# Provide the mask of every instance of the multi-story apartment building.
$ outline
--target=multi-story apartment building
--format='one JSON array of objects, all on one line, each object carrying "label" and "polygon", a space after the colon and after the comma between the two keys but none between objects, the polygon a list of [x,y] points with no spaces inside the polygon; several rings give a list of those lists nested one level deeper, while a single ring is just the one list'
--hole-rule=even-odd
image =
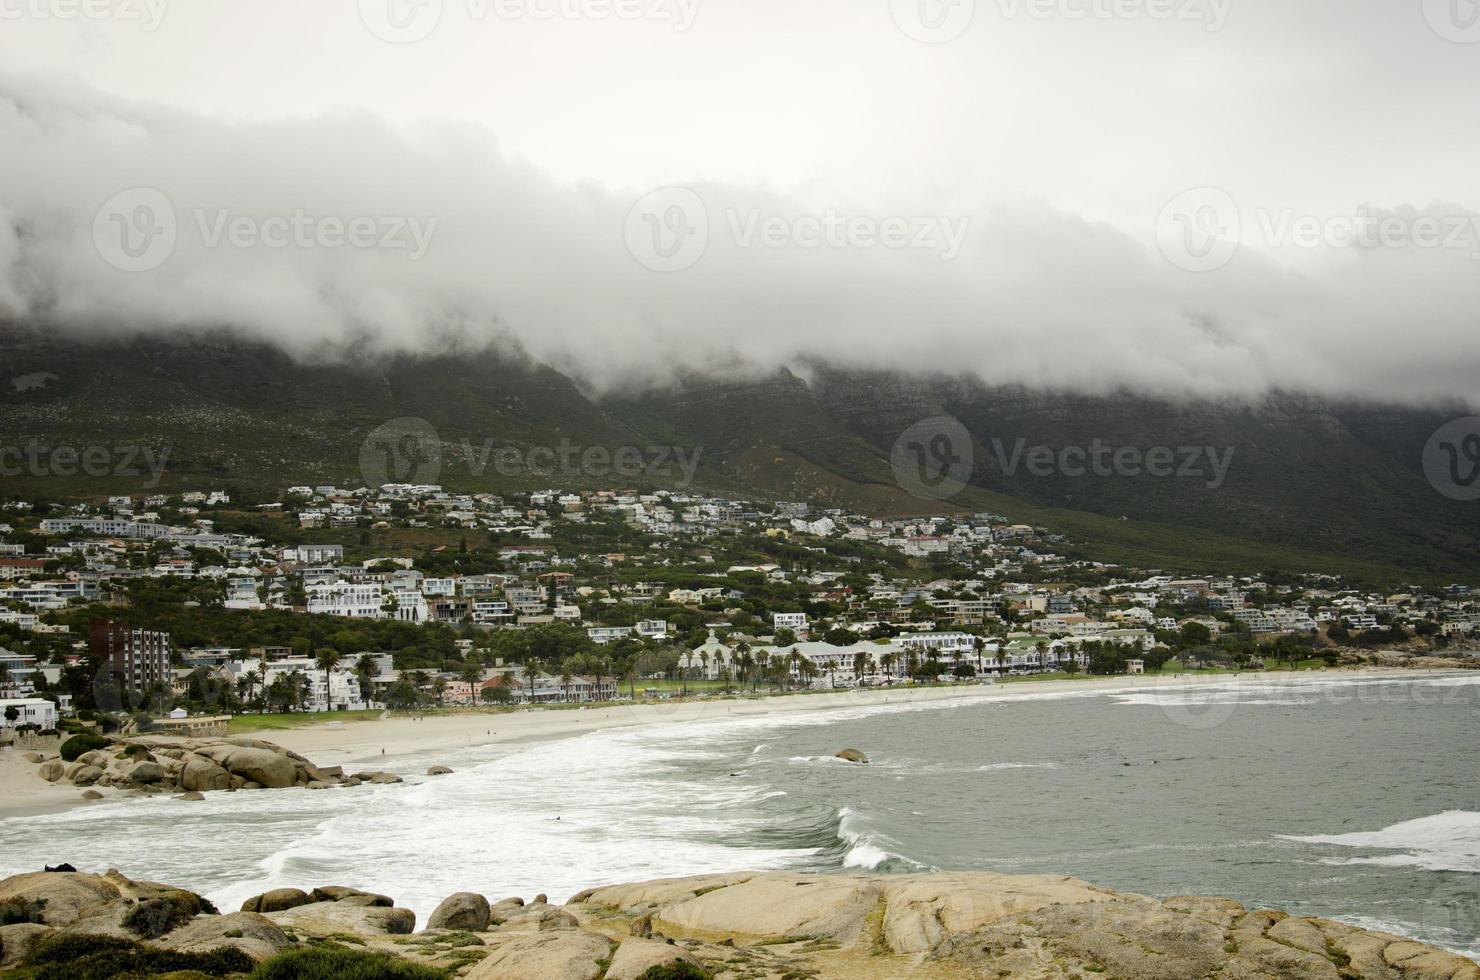
[{"label": "multi-story apartment building", "polygon": [[129,627],[125,624],[110,620],[94,620],[90,626],[89,650],[92,657],[106,665],[107,671],[121,690],[142,691],[160,683],[169,684],[172,680],[170,657],[171,643],[168,634]]}]

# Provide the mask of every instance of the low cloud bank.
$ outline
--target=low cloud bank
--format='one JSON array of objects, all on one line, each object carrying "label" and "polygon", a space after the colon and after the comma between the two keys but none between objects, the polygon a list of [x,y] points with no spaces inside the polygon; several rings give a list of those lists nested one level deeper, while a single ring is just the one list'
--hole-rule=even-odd
[{"label": "low cloud bank", "polygon": [[[0,76],[0,316],[91,336],[226,328],[308,358],[345,350],[416,351],[462,342],[510,342],[600,388],[661,383],[684,370],[765,371],[815,358],[844,366],[974,374],[984,381],[1099,392],[1127,388],[1152,394],[1255,397],[1274,388],[1413,403],[1473,396],[1480,354],[1474,335],[1480,303],[1480,217],[1455,205],[1393,206],[1362,219],[1408,229],[1408,238],[1341,235],[1331,216],[1244,214],[1241,249],[1207,272],[1166,253],[1167,235],[1185,231],[1195,260],[1207,258],[1195,237],[1218,226],[1217,209],[1193,208],[1187,220],[1159,218],[1153,201],[1144,228],[1115,228],[1029,202],[980,203],[953,209],[933,201],[805,202],[767,189],[699,184],[683,189],[564,187],[502,151],[486,130],[449,125],[404,131],[363,115],[263,122],[224,122],[117,100],[60,79]],[[1297,241],[1301,220],[1323,232]]]}]

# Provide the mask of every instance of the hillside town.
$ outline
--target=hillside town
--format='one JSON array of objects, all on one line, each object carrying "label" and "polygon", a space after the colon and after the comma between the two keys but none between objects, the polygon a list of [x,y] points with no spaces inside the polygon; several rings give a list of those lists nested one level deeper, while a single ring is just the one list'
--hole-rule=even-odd
[{"label": "hillside town", "polygon": [[1413,646],[1463,655],[1480,624],[1480,604],[1465,585],[1376,592],[1352,588],[1333,576],[1175,575],[1076,558],[1066,537],[991,514],[884,519],[796,502],[764,503],[679,492],[537,491],[519,495],[465,494],[427,485],[387,485],[377,489],[294,486],[276,500],[246,500],[228,489],[67,504],[10,500],[0,512],[0,698],[4,726],[47,730],[72,711],[142,711],[163,725],[234,712],[565,703],[917,684],[990,683],[1013,677],[1262,667],[1271,662],[1335,662],[1339,651]]}]

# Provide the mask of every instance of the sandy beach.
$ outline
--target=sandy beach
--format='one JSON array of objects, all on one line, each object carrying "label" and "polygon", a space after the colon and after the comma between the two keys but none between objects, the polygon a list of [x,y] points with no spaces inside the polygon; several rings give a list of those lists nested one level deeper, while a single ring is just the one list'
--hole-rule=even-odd
[{"label": "sandy beach", "polygon": [[400,716],[373,721],[310,726],[271,733],[262,736],[324,765],[371,764],[405,754],[579,735],[604,729],[668,723],[713,721],[784,714],[947,701],[963,702],[1057,695],[1067,692],[1089,694],[1131,690],[1236,683],[1277,683],[1414,674],[1410,671],[1389,669],[1333,670],[1298,674],[1266,673],[1088,678],[1075,680],[1013,681],[998,684],[924,688],[856,689],[782,696],[698,699],[658,704],[621,705],[568,709],[537,709],[498,713],[474,712],[414,718]]},{"label": "sandy beach", "polygon": [[[714,721],[783,714],[950,701],[962,702],[1137,690],[1227,684],[1303,683],[1365,677],[1414,675],[1414,671],[1379,669],[1313,671],[1299,674],[1267,673],[1090,678],[1072,680],[1024,681],[939,688],[852,689],[835,692],[741,698],[711,698],[648,704],[504,711],[473,711],[417,717],[399,715],[376,720],[320,724],[257,735],[301,754],[318,764],[371,767],[405,755],[582,735],[599,730],[674,723]],[[0,752],[0,819],[38,815],[90,804],[77,786],[45,783],[18,752]],[[104,802],[123,794],[113,789],[103,789]]]}]

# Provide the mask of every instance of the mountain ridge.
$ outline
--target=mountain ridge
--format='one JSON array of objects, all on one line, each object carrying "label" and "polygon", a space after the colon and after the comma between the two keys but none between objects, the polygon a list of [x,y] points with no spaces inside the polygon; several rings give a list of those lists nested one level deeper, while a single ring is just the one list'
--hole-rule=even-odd
[{"label": "mountain ridge", "polygon": [[[442,445],[441,482],[459,489],[516,490],[544,486],[537,474],[503,474],[471,466],[466,452],[488,446],[681,447],[701,451],[695,485],[723,493],[812,501],[883,515],[989,510],[1032,521],[1064,520],[1070,533],[1137,541],[1186,530],[1186,540],[1168,553],[1193,561],[1199,552],[1241,541],[1274,554],[1288,548],[1442,575],[1480,571],[1480,511],[1441,495],[1424,477],[1420,454],[1431,433],[1463,409],[1332,402],[1301,393],[1271,393],[1253,401],[1174,400],[1130,393],[1083,395],[987,385],[969,377],[852,370],[814,363],[805,378],[784,369],[762,377],[683,376],[667,388],[589,396],[580,382],[518,351],[489,348],[304,363],[268,346],[217,336],[82,341],[13,329],[0,337],[6,365],[0,377],[0,443],[51,445],[125,443],[172,447],[164,487],[229,483],[266,489],[302,483],[363,484],[359,451],[379,426],[400,419],[425,420]],[[1145,454],[1155,447],[1210,447],[1231,455],[1225,483],[1129,475],[1007,472],[1002,447],[1090,447],[1097,442]],[[937,426],[955,421],[970,441],[952,450],[970,458],[969,474],[960,491],[941,500],[912,497],[893,468],[895,442],[913,425]],[[134,489],[106,479],[82,480],[25,473],[5,479],[12,492],[95,495]],[[572,485],[597,485],[599,474],[560,473]],[[638,476],[633,488],[671,486],[674,481]]]}]

